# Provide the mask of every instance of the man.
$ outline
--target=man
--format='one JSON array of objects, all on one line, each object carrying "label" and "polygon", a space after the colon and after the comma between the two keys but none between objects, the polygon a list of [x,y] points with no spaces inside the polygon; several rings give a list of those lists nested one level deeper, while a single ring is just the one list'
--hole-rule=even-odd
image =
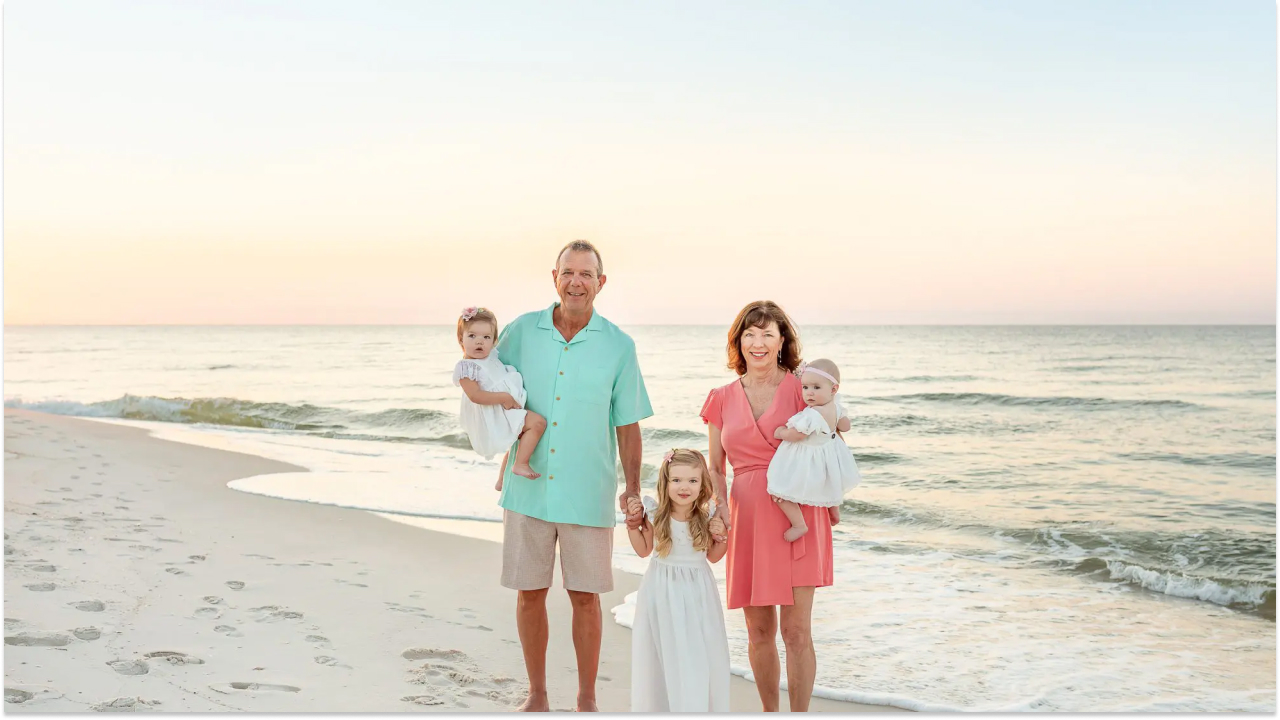
[{"label": "man", "polygon": [[613,590],[611,559],[615,519],[613,494],[617,486],[615,458],[620,456],[626,485],[617,505],[625,510],[628,497],[639,497],[642,444],[639,421],[653,415],[631,337],[593,310],[594,299],[606,282],[600,254],[589,241],[572,241],[561,250],[552,277],[560,300],[547,309],[520,316],[502,331],[497,347],[501,359],[521,372],[527,393],[526,407],[546,418],[547,427],[529,463],[542,476],[534,480],[513,474],[509,454],[502,466],[504,484],[499,504],[504,508],[503,585],[518,591],[517,624],[529,681],[529,693],[521,711],[547,711],[546,658],[548,635],[546,597],[553,578],[555,550],[559,544],[563,584],[572,602],[572,631],[579,673],[578,711],[596,711],[596,677],[599,663],[602,623],[599,594]]}]

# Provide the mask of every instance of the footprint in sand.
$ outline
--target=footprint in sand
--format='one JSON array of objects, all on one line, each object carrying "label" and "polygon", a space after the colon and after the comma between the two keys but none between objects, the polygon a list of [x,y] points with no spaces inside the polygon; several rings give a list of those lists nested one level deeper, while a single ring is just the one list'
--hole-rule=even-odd
[{"label": "footprint in sand", "polygon": [[130,676],[144,675],[149,672],[149,668],[146,662],[141,660],[123,660],[119,659],[105,663],[109,666],[118,674]]},{"label": "footprint in sand", "polygon": [[151,710],[152,706],[159,705],[161,701],[147,700],[137,697],[122,697],[90,705],[90,709],[96,712],[130,712]]},{"label": "footprint in sand", "polygon": [[6,636],[4,640],[6,645],[33,647],[64,647],[72,642],[72,638],[66,635],[55,633],[23,633],[13,636]]},{"label": "footprint in sand", "polygon": [[179,652],[173,651],[154,651],[144,655],[145,658],[163,661],[175,666],[188,665],[196,665],[205,664],[202,659]]},{"label": "footprint in sand", "polygon": [[323,636],[317,635],[309,635],[305,637],[305,641],[313,644],[317,647],[328,647],[330,643],[329,639]]},{"label": "footprint in sand", "polygon": [[256,608],[251,608],[250,612],[260,613],[263,615],[256,620],[259,622],[275,622],[283,620],[290,620],[301,619],[305,616],[302,612],[294,611],[276,606],[263,606]]},{"label": "footprint in sand", "polygon": [[242,637],[243,635],[235,627],[227,625],[219,625],[214,628],[214,631],[229,637]]},{"label": "footprint in sand", "polygon": [[218,605],[223,603],[223,599],[217,596],[206,596],[202,597],[203,601],[211,605]]},{"label": "footprint in sand", "polygon": [[195,561],[202,561],[206,560],[206,555],[192,555],[188,556],[190,560]]},{"label": "footprint in sand", "polygon": [[67,604],[78,610],[89,612],[102,612],[105,608],[104,602],[97,600],[88,600],[69,603]]},{"label": "footprint in sand", "polygon": [[83,641],[91,641],[98,640],[101,636],[101,631],[95,627],[89,626],[74,629],[72,633],[75,637]]},{"label": "footprint in sand", "polygon": [[5,703],[12,704],[19,704],[27,702],[33,698],[34,694],[28,691],[14,688],[5,688]]},{"label": "footprint in sand", "polygon": [[25,585],[24,587],[29,590],[35,592],[48,592],[56,589],[56,585],[54,583],[47,582],[43,583],[38,583]]},{"label": "footprint in sand", "polygon": [[300,692],[301,688],[289,685],[260,683],[254,682],[231,682],[209,685],[210,689],[225,694],[252,693]]},{"label": "footprint in sand", "polygon": [[175,567],[170,567],[165,570],[168,574],[178,575],[188,575],[185,571]]},{"label": "footprint in sand", "polygon": [[34,572],[46,572],[50,573],[58,571],[57,570],[56,566],[49,564],[45,564],[41,565],[36,565],[28,566],[28,569]]},{"label": "footprint in sand", "polygon": [[344,665],[341,665],[338,659],[327,655],[319,655],[314,658],[315,663],[318,664],[333,667],[348,667]]},{"label": "footprint in sand", "polygon": [[456,661],[469,659],[467,655],[461,651],[454,649],[420,648],[409,648],[402,652],[402,657],[407,660],[414,661],[428,659],[436,659],[450,661]]},{"label": "footprint in sand", "polygon": [[446,701],[437,696],[428,694],[428,695],[403,696],[400,701],[413,703],[419,705],[428,706],[441,705]]},{"label": "footprint in sand", "polygon": [[431,660],[421,666],[412,670],[408,679],[410,683],[432,686],[438,693],[452,695],[454,706],[467,707],[461,700],[462,696],[482,698],[503,706],[514,706],[523,699],[519,683],[512,678],[501,676],[486,676],[480,668],[474,665],[466,654],[458,650],[433,648],[410,648],[401,653],[406,660]]},{"label": "footprint in sand", "polygon": [[245,583],[241,581],[236,581],[226,581],[226,586],[233,590],[240,590],[245,587]]},{"label": "footprint in sand", "polygon": [[205,619],[216,619],[222,616],[222,612],[220,609],[213,607],[202,607],[197,609],[193,613],[195,617]]}]

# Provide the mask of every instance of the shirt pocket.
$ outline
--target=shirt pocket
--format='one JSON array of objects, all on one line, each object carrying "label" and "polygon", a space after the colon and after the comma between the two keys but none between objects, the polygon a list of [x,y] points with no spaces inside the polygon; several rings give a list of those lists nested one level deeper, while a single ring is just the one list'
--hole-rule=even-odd
[{"label": "shirt pocket", "polygon": [[607,406],[611,402],[614,379],[614,373],[608,368],[599,364],[593,364],[582,368],[576,373],[572,396],[575,401],[592,406]]}]

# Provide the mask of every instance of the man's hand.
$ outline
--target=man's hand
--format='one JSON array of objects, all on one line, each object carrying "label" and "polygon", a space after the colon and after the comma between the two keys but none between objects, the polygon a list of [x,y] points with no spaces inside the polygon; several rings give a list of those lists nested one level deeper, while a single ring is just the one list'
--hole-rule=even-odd
[{"label": "man's hand", "polygon": [[500,403],[503,408],[508,410],[521,408],[520,404],[513,396],[508,393],[502,393],[502,399]]},{"label": "man's hand", "polygon": [[[629,529],[639,529],[643,524],[643,505],[640,499],[638,492],[624,491],[619,497],[619,505],[620,509],[626,516],[626,524]],[[632,507],[639,508],[633,512]]]}]

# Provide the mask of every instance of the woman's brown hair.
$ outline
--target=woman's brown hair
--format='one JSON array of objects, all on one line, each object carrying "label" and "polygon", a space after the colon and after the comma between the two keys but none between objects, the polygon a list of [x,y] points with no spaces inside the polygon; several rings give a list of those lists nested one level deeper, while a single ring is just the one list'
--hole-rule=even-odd
[{"label": "woman's brown hair", "polygon": [[766,328],[770,322],[777,323],[783,342],[778,357],[778,365],[792,373],[799,367],[801,360],[801,346],[797,330],[789,317],[782,308],[772,301],[763,300],[749,303],[740,312],[728,332],[727,354],[728,358],[727,367],[741,376],[746,373],[746,362],[741,352],[741,338],[746,328]]}]

